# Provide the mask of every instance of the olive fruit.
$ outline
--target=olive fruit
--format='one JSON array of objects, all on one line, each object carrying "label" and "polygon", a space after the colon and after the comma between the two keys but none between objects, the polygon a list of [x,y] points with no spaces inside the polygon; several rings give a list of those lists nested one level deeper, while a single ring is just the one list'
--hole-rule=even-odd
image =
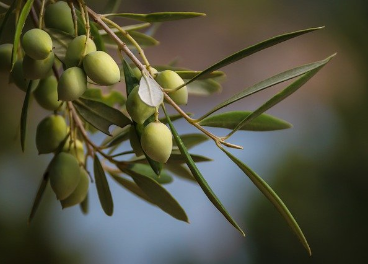
[{"label": "olive fruit", "polygon": [[149,117],[155,113],[156,109],[157,108],[148,105],[142,101],[138,93],[139,87],[140,86],[136,86],[130,93],[127,99],[126,104],[126,108],[129,114],[134,121],[139,124],[143,124]]},{"label": "olive fruit", "polygon": [[96,51],[88,54],[84,57],[83,62],[83,67],[88,77],[93,81],[98,84],[103,85],[111,85],[115,84],[120,81],[120,71],[118,66],[114,60],[110,55],[105,52],[101,51]]},{"label": "olive fruit", "polygon": [[77,187],[81,177],[80,170],[78,162],[74,156],[68,153],[62,152],[57,154],[51,162],[48,169],[49,176],[50,180],[50,184],[53,190],[56,195],[58,200],[63,200],[72,194]]},{"label": "olive fruit", "polygon": [[141,136],[141,145],[144,152],[152,159],[161,163],[166,163],[170,156],[172,149],[172,135],[170,129],[164,124],[160,122],[152,122],[145,127]]},{"label": "olive fruit", "polygon": [[53,74],[47,77],[47,78],[40,80],[38,85],[33,94],[36,100],[40,106],[47,110],[51,110],[52,111],[57,110],[60,106],[61,102],[59,101],[58,100],[57,85],[58,83],[56,78]]},{"label": "olive fruit", "polygon": [[58,1],[58,2],[51,4],[50,4],[46,7],[44,15],[44,19],[46,27],[60,30],[70,34],[70,35],[74,35],[74,27],[72,15],[71,10],[68,4],[64,1]]},{"label": "olive fruit", "polygon": [[23,60],[23,70],[25,78],[32,80],[41,79],[47,77],[51,72],[52,67],[54,62],[54,54],[52,51],[46,59],[42,60],[36,60],[26,55]]},{"label": "olive fruit", "polygon": [[64,71],[61,76],[59,80],[58,87],[58,98],[59,100],[68,101],[72,101],[77,99],[86,91],[87,87],[87,78],[84,72],[81,68],[75,67],[71,67]]},{"label": "olive fruit", "polygon": [[96,51],[96,46],[94,42],[89,37],[86,42],[86,37],[84,34],[73,39],[69,44],[66,52],[65,61],[66,67],[68,68],[76,66],[80,66],[79,65],[86,54]]},{"label": "olive fruit", "polygon": [[72,144],[70,144],[70,137],[69,137],[64,146],[62,150],[63,152],[67,152],[71,154],[75,157],[77,158],[77,159],[80,163],[84,163],[85,156],[83,143],[79,140],[78,139],[72,142]]},{"label": "olive fruit", "polygon": [[181,77],[175,72],[170,70],[166,70],[157,74],[155,79],[159,85],[165,89],[169,90],[168,94],[175,103],[179,105],[186,105],[188,101],[188,91],[186,86],[183,87],[176,91],[170,92],[170,89],[172,89],[176,88],[185,83]]},{"label": "olive fruit", "polygon": [[11,68],[11,61],[13,45],[11,44],[1,44],[0,47],[0,72],[2,72],[9,73]]},{"label": "olive fruit", "polygon": [[[14,82],[17,87],[23,91],[26,92],[28,88],[29,84],[30,81],[25,78],[23,68],[23,60],[18,60],[14,65],[13,69],[10,76],[11,82]],[[33,80],[31,86],[31,91],[34,90],[37,86],[39,82],[39,80]]]},{"label": "olive fruit", "polygon": [[137,134],[136,129],[134,126],[135,125],[131,125],[129,132],[129,136],[130,144],[133,150],[133,151],[137,157],[142,155],[144,154],[141,146],[140,141]]},{"label": "olive fruit", "polygon": [[36,132],[36,144],[39,154],[42,154],[54,152],[67,135],[67,125],[64,118],[59,115],[52,115],[45,118],[38,124]]},{"label": "olive fruit", "polygon": [[89,176],[85,169],[81,166],[79,170],[80,177],[79,182],[75,190],[65,199],[60,201],[63,209],[69,207],[73,206],[82,202],[86,197],[88,192],[89,184]]},{"label": "olive fruit", "polygon": [[52,51],[52,40],[49,34],[43,30],[41,29],[35,28],[28,31],[23,35],[22,42],[22,46],[26,54],[30,57],[35,60],[43,60],[47,58],[50,54]]}]

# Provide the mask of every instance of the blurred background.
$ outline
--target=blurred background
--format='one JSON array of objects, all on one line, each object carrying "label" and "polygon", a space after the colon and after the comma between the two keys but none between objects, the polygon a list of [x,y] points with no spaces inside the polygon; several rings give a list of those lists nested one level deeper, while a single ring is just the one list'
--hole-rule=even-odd
[{"label": "blurred background", "polygon": [[[17,133],[24,94],[19,89],[2,84],[0,106],[0,263],[216,263],[366,263],[368,226],[367,193],[368,175],[368,38],[368,2],[363,0],[339,1],[324,0],[318,1],[265,0],[251,1],[234,0],[222,1],[201,0],[191,1],[136,0],[123,2],[120,11],[142,13],[164,11],[194,11],[207,13],[207,17],[164,23],[155,36],[160,42],[160,46],[148,48],[146,52],[151,64],[165,64],[177,58],[180,66],[200,70],[241,49],[279,34],[316,26],[327,26],[324,30],[314,32],[278,45],[222,69],[227,75],[222,93],[209,97],[192,97],[186,109],[199,116],[234,93],[277,73],[299,65],[323,59],[337,51],[337,56],[299,91],[267,112],[293,123],[293,129],[274,132],[240,132],[231,137],[231,142],[244,146],[244,150],[231,151],[265,179],[284,201],[299,223],[309,241],[313,254],[310,258],[293,233],[275,209],[240,171],[210,142],[204,143],[191,152],[212,157],[214,162],[198,164],[208,182],[230,213],[246,232],[246,238],[242,237],[213,206],[197,185],[179,178],[166,187],[185,209],[190,219],[190,224],[179,222],[163,212],[128,193],[114,182],[109,181],[115,205],[114,216],[107,217],[100,207],[96,191],[93,184],[90,193],[90,213],[85,217],[77,207],[63,210],[48,187],[32,224],[28,226],[27,219],[43,172],[51,157],[37,155],[34,140],[36,125],[48,114],[33,102],[29,115],[29,130],[25,153],[21,152]],[[234,104],[224,110],[253,110],[284,86],[277,86]],[[177,125],[180,133],[196,132],[184,122]],[[97,10],[104,5],[99,1],[86,1]],[[227,132],[219,129],[213,131],[221,136]],[[121,24],[135,23],[127,20],[121,20]]]}]

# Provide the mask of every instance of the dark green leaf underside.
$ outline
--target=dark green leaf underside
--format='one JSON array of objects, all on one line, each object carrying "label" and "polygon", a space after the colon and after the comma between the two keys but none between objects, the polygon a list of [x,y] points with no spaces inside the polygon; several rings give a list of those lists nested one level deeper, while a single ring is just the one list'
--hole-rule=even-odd
[{"label": "dark green leaf underside", "polygon": [[35,198],[33,204],[28,220],[28,224],[30,224],[37,210],[42,198],[48,182],[49,181],[49,177],[47,171],[43,176],[41,181]]},{"label": "dark green leaf underside", "polygon": [[28,111],[32,89],[32,82],[34,81],[29,81],[28,86],[25,97],[24,102],[22,107],[20,127],[20,132],[21,146],[23,153],[25,149],[25,145],[27,126],[27,121]]},{"label": "dark green leaf underside", "polygon": [[165,172],[166,171],[161,171],[159,175],[157,175],[149,165],[136,163],[128,166],[126,170],[124,170],[129,176],[131,171],[133,171],[135,173],[141,174],[141,175],[149,177],[161,184],[165,184],[170,183],[173,181],[172,177]]}]

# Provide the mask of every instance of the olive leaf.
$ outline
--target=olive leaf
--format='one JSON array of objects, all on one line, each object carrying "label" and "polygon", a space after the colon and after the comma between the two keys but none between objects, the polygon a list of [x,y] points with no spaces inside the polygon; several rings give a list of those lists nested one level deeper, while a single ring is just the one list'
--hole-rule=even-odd
[{"label": "olive leaf", "polygon": [[191,83],[187,85],[188,93],[191,95],[204,96],[208,96],[212,94],[221,92],[222,91],[222,87],[220,83],[212,79],[207,79],[205,80],[198,80],[195,82]]},{"label": "olive leaf", "polygon": [[81,98],[72,102],[78,112],[83,118],[83,119],[89,123],[94,127],[107,135],[111,135],[109,131],[109,127],[114,124],[122,128],[129,124],[131,124],[131,120],[118,110],[98,101]]},{"label": "olive leaf", "polygon": [[139,85],[139,81],[134,74],[131,67],[130,66],[124,59],[123,62],[123,69],[125,82],[126,86],[127,94],[128,96],[132,90],[133,90],[135,86]]},{"label": "olive leaf", "polygon": [[115,16],[132,19],[141,21],[146,22],[163,22],[177,20],[193,18],[202,16],[206,16],[205,15],[204,13],[190,12],[157,12],[155,13],[146,14],[124,13],[118,13],[104,14],[105,17],[111,16]]},{"label": "olive leaf", "polygon": [[13,1],[12,3],[5,14],[5,15],[1,23],[0,30],[0,40],[2,36],[2,34],[9,18],[13,11],[14,11],[16,3],[17,3],[17,1]]},{"label": "olive leaf", "polygon": [[281,199],[279,197],[267,183],[259,176],[246,165],[227,151],[221,147],[219,148],[241,169],[249,178],[255,185],[266,197],[276,208],[279,212],[284,218],[293,231],[298,237],[301,242],[311,256],[311,250],[307,241],[301,229],[295,219]]},{"label": "olive leaf", "polygon": [[54,46],[53,51],[56,57],[63,62],[65,61],[65,56],[67,48],[69,44],[73,39],[73,36],[70,35],[62,31],[55,29],[45,29],[45,30],[50,36],[52,40]]},{"label": "olive leaf", "polygon": [[218,198],[212,190],[206,181],[197,167],[191,156],[188,152],[180,137],[167,114],[166,110],[164,106],[161,106],[168,120],[168,123],[173,134],[174,139],[182,154],[185,158],[188,166],[194,177],[206,195],[213,204],[234,227],[244,236],[246,236],[244,232],[227,211]]},{"label": "olive leaf", "polygon": [[[146,47],[155,46],[159,44],[159,41],[154,38],[143,33],[131,30],[130,29],[129,34],[129,35],[134,38],[134,39],[142,48]],[[127,37],[119,31],[118,31],[114,33],[125,43],[131,48],[135,48],[134,44],[132,43],[130,38]],[[115,46],[116,42],[111,39],[108,35],[102,35],[101,37],[104,42],[105,43],[109,45]],[[112,30],[115,31],[117,30]]]},{"label": "olive leaf", "polygon": [[138,93],[140,97],[143,102],[150,106],[156,107],[160,105],[163,101],[163,93],[160,86],[153,78],[148,72],[147,70],[143,70],[142,73],[142,77],[140,81]]},{"label": "olive leaf", "polygon": [[[188,150],[189,149],[208,140],[208,138],[206,135],[198,133],[191,133],[193,134],[188,134],[180,135],[182,141]],[[175,141],[174,144],[175,145],[176,145]],[[171,120],[171,117],[170,118]]]},{"label": "olive leaf", "polygon": [[16,27],[14,37],[12,54],[11,65],[11,69],[13,69],[13,67],[17,59],[17,51],[20,43],[20,39],[24,25],[33,5],[34,0],[27,0],[27,1],[22,9],[18,20],[16,24]]},{"label": "olive leaf", "polygon": [[[180,153],[172,153],[170,156],[169,161],[168,159],[167,163],[174,163],[181,164],[186,163],[187,160],[185,156]],[[199,155],[194,154],[190,154],[191,157],[193,161],[197,163],[198,162],[204,162],[213,161],[213,160],[207,157]]]},{"label": "olive leaf", "polygon": [[[181,70],[173,70],[183,79],[191,79],[193,78],[202,72],[203,71],[199,71]],[[225,73],[221,71],[214,71],[212,72],[208,72],[207,74],[201,75],[198,79],[198,80],[214,78],[223,77],[225,76]]]},{"label": "olive leaf", "polygon": [[[239,123],[253,113],[250,111],[231,111],[215,115],[210,116],[202,120],[198,123],[202,126],[215,127],[223,128],[232,129],[236,128]],[[292,127],[290,123],[270,115],[266,114],[261,114],[247,123],[241,127],[241,130],[260,131],[269,131],[285,129]]]},{"label": "olive leaf", "polygon": [[185,212],[178,202],[174,199],[170,193],[164,188],[155,180],[145,175],[137,173],[133,171],[127,171],[125,166],[117,164],[118,168],[123,172],[125,172],[131,176],[134,181],[145,194],[159,207],[164,211],[172,216],[177,219],[188,223],[188,218]]},{"label": "olive leaf", "polygon": [[95,181],[99,199],[102,207],[107,216],[112,216],[113,212],[113,202],[109,186],[106,177],[104,170],[101,164],[97,155],[95,155],[94,160],[94,171]]},{"label": "olive leaf", "polygon": [[165,169],[166,169],[171,172],[175,175],[187,180],[194,182],[198,183],[197,182],[188,168],[183,164],[165,164]]},{"label": "olive leaf", "polygon": [[42,198],[47,185],[49,181],[49,178],[47,169],[42,178],[37,192],[36,196],[34,200],[30,214],[28,220],[28,224],[30,224],[37,210]]},{"label": "olive leaf", "polygon": [[20,132],[21,146],[23,153],[25,149],[25,143],[27,127],[27,123],[28,111],[32,90],[32,86],[33,80],[29,81],[28,86],[23,104],[22,108],[20,126]]},{"label": "olive leaf", "polygon": [[87,195],[84,200],[80,203],[80,208],[82,212],[82,213],[86,215],[88,213],[89,209],[89,195],[87,192]]},{"label": "olive leaf", "polygon": [[126,100],[122,93],[115,90],[113,90],[106,94],[103,94],[101,89],[97,88],[88,88],[82,96],[82,98],[89,99],[102,102],[103,103],[111,107],[115,105],[122,106],[124,105]]},{"label": "olive leaf", "polygon": [[130,172],[134,172],[151,178],[161,184],[167,184],[172,182],[173,180],[171,176],[164,171],[161,171],[159,175],[156,174],[151,167],[145,164],[135,163],[128,165],[126,169],[123,171],[130,176]]}]

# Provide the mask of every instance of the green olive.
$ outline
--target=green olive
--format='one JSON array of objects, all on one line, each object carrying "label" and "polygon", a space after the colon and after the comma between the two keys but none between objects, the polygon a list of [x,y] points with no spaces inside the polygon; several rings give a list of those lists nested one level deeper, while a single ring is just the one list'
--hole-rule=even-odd
[{"label": "green olive", "polygon": [[129,132],[129,136],[130,144],[136,156],[141,156],[144,154],[141,146],[140,141],[137,134],[136,129],[134,126],[135,125],[131,125]]},{"label": "green olive", "polygon": [[127,99],[126,104],[126,108],[129,114],[134,121],[139,124],[143,124],[149,117],[155,113],[156,109],[157,108],[148,105],[142,101],[138,93],[139,87],[140,86],[136,86],[130,93]]},{"label": "green olive", "polygon": [[23,35],[22,42],[22,46],[26,54],[30,57],[35,60],[43,60],[47,58],[50,54],[52,51],[52,40],[49,34],[43,30],[36,28],[35,28],[28,31]]},{"label": "green olive", "polygon": [[141,145],[144,152],[152,159],[161,163],[166,163],[169,158],[171,154],[172,148],[172,135],[170,130],[167,126],[162,123],[158,122],[152,122],[146,126],[141,136]]},{"label": "green olive", "polygon": [[118,66],[114,60],[110,55],[105,52],[101,51],[96,51],[88,54],[84,57],[83,62],[83,67],[88,77],[94,82],[101,85],[112,85],[118,83],[120,80],[120,70]]},{"label": "green olive", "polygon": [[[11,82],[14,82],[16,86],[20,89],[25,92],[27,91],[28,87],[30,81],[25,78],[23,68],[23,60],[18,60],[14,65],[13,69],[10,76]],[[39,82],[39,80],[33,80],[31,86],[31,91],[33,91],[37,86]]]},{"label": "green olive", "polygon": [[36,60],[26,55],[23,60],[23,70],[25,78],[31,80],[42,79],[50,75],[51,71],[54,61],[54,54],[52,51],[46,59],[42,60]]},{"label": "green olive", "polygon": [[74,191],[77,187],[81,177],[80,170],[78,162],[74,156],[68,153],[62,152],[57,154],[51,162],[49,166],[48,171],[50,182],[50,184],[58,200],[63,200],[69,197]]},{"label": "green olive", "polygon": [[86,197],[88,192],[89,186],[89,182],[90,182],[88,173],[86,171],[82,166],[79,170],[80,172],[80,179],[78,184],[75,190],[65,199],[60,201],[63,209],[69,207],[73,206],[82,202]]},{"label": "green olive", "polygon": [[69,137],[64,146],[62,150],[63,152],[67,152],[75,156],[80,163],[84,163],[85,156],[83,143],[79,140],[78,139],[72,142],[72,144],[70,144],[70,137]]},{"label": "green olive", "polygon": [[87,87],[87,80],[86,76],[84,72],[81,68],[75,67],[71,67],[64,71],[59,80],[58,87],[58,98],[59,100],[68,101],[72,101],[77,99],[86,91]]},{"label": "green olive", "polygon": [[76,66],[80,66],[79,65],[86,54],[96,51],[96,46],[94,42],[89,37],[87,41],[86,42],[86,37],[84,34],[73,39],[69,44],[66,52],[65,61],[66,67],[68,68]]},{"label": "green olive", "polygon": [[160,86],[164,88],[165,89],[169,90],[169,95],[174,102],[179,105],[186,105],[188,101],[188,91],[186,86],[183,87],[176,91],[172,92],[170,92],[170,90],[176,88],[185,83],[181,77],[175,72],[170,70],[166,70],[161,72],[156,75],[156,80]]},{"label": "green olive", "polygon": [[11,68],[11,61],[13,45],[11,44],[1,44],[0,47],[0,72],[4,72],[9,73]]},{"label": "green olive", "polygon": [[34,96],[39,105],[44,108],[44,109],[53,111],[58,109],[60,107],[61,101],[58,101],[58,97],[57,88],[58,83],[56,78],[54,75],[50,75],[50,76],[44,79],[40,80],[38,85],[34,92]]},{"label": "green olive", "polygon": [[60,30],[70,34],[70,35],[74,35],[74,25],[71,10],[68,4],[64,1],[58,1],[58,2],[51,4],[48,5],[45,10],[44,17],[46,27]]},{"label": "green olive", "polygon": [[36,134],[36,144],[39,154],[42,154],[54,152],[56,150],[67,135],[67,125],[64,118],[59,115],[52,115],[45,118],[38,124]]}]

